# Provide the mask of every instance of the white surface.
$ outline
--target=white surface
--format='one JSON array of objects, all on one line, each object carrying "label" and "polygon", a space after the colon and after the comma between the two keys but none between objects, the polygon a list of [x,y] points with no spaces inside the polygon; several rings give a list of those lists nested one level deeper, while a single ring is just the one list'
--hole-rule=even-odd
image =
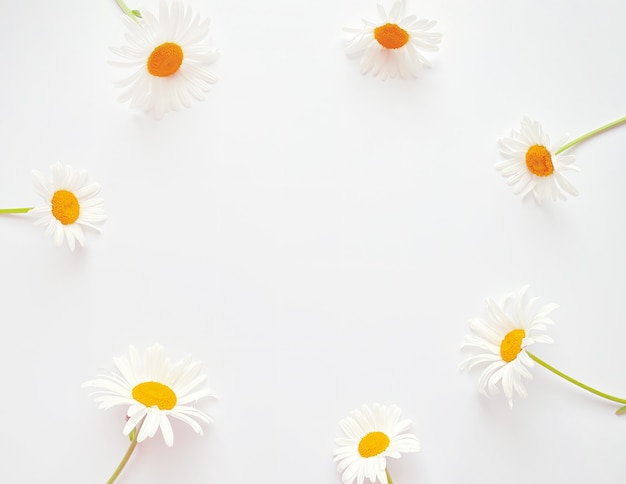
[{"label": "white surface", "polygon": [[[160,436],[141,444],[118,483],[341,483],[331,457],[340,418],[364,402],[397,403],[411,420],[424,450],[389,464],[396,484],[623,482],[626,418],[612,415],[617,408],[535,367],[527,400],[516,399],[513,411],[502,396],[487,401],[476,392],[478,375],[459,372],[459,350],[469,318],[482,315],[486,296],[498,299],[528,282],[542,303],[556,302],[554,345],[536,347],[536,353],[561,369],[607,392],[626,397],[623,305],[626,234],[623,229],[625,125],[572,149],[583,172],[569,176],[582,193],[577,199],[541,206],[515,197],[493,165],[500,160],[496,141],[518,126],[524,113],[536,118],[554,138],[566,132],[576,136],[626,114],[624,2],[408,0],[408,10],[437,21],[444,38],[431,68],[419,80],[387,80],[361,76],[358,61],[345,58],[342,27],[375,17],[375,1],[191,1],[199,13],[212,18],[211,44],[222,52],[213,70],[221,77],[206,101],[157,121],[117,103],[112,81],[126,74],[106,63],[113,58],[107,46],[123,44],[123,27],[115,2],[7,2],[0,17],[3,67],[0,95],[0,207],[39,205],[31,184],[31,169],[45,171],[56,160],[86,170],[101,186],[109,219],[100,235],[89,233],[86,247],[71,254],[66,246],[57,249],[29,215],[2,216],[0,364],[3,384],[0,482],[105,482],[126,450],[122,407],[102,412],[80,386],[133,344],[140,349],[160,341],[174,361],[188,353],[201,360],[220,401],[200,405],[216,419],[202,438],[175,421],[175,447],[167,449]],[[156,12],[156,0],[129,6]]]}]

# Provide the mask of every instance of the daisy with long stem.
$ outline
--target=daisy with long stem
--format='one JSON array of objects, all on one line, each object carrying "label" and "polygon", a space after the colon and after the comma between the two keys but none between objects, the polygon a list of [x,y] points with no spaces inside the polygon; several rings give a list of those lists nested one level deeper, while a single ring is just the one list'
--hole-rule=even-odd
[{"label": "daisy with long stem", "polygon": [[[615,397],[582,383],[558,370],[530,352],[528,348],[535,343],[552,343],[553,339],[543,333],[553,322],[549,314],[559,306],[555,304],[547,304],[537,309],[533,308],[538,298],[526,299],[527,285],[514,294],[510,294],[501,307],[491,299],[487,299],[486,319],[476,318],[468,321],[472,334],[466,336],[461,350],[473,353],[461,363],[461,369],[470,370],[476,366],[484,367],[479,379],[479,392],[488,397],[499,393],[498,383],[501,385],[510,407],[513,405],[513,394],[517,393],[521,397],[526,397],[527,393],[521,379],[533,378],[528,368],[533,367],[535,362],[557,375],[575,385],[605,399],[626,405],[626,399]],[[626,407],[621,407],[616,413],[621,414],[626,412]]]},{"label": "daisy with long stem", "polygon": [[512,186],[514,193],[524,197],[532,192],[536,201],[540,202],[545,199],[554,200],[566,200],[566,194],[576,197],[579,193],[564,175],[564,171],[579,171],[578,167],[574,165],[575,159],[573,155],[563,155],[563,152],[590,138],[626,122],[626,116],[591,131],[565,144],[566,136],[552,144],[550,138],[544,131],[541,124],[525,116],[522,121],[520,131],[513,130],[512,135],[499,140],[500,152],[505,160],[496,164],[496,168],[507,180],[508,184]]},{"label": "daisy with long stem", "polygon": [[38,171],[32,171],[35,190],[45,201],[42,206],[0,209],[0,214],[21,214],[31,212],[41,214],[40,218],[35,221],[35,225],[46,226],[46,236],[54,235],[54,241],[57,246],[62,244],[66,238],[69,248],[73,251],[77,241],[80,246],[85,245],[84,227],[100,231],[99,225],[105,221],[107,217],[103,207],[103,201],[97,196],[100,190],[100,185],[96,183],[87,183],[87,172],[80,170],[75,170],[70,166],[57,163],[51,166],[52,180],[46,177]]},{"label": "daisy with long stem", "polygon": [[128,405],[126,423],[121,431],[130,437],[131,443],[125,455],[108,482],[113,483],[121,473],[131,456],[137,445],[147,438],[152,437],[160,430],[167,446],[173,446],[174,434],[169,417],[176,419],[188,424],[196,433],[202,435],[203,431],[199,421],[209,425],[211,418],[193,405],[198,400],[215,396],[209,388],[197,388],[208,379],[206,375],[201,373],[201,363],[188,356],[173,366],[166,357],[163,347],[157,344],[146,349],[142,359],[134,347],[129,347],[129,357],[113,358],[118,371],[101,374],[95,379],[85,382],[82,386],[97,388],[92,394],[101,408],[106,409],[119,405]]}]

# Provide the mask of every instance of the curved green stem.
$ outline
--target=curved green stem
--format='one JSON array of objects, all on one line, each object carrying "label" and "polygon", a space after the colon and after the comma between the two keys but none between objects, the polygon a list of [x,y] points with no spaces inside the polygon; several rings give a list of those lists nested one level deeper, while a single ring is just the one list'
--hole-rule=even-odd
[{"label": "curved green stem", "polygon": [[116,2],[123,12],[131,18],[136,22],[139,23],[139,22],[138,18],[141,18],[141,14],[136,10],[131,10],[126,4],[123,0],[116,0]]},{"label": "curved green stem", "polygon": [[108,479],[107,484],[113,484],[124,468],[131,456],[137,444],[138,435],[144,420],[140,420],[142,421],[131,432],[131,442],[127,451],[109,480]]},{"label": "curved green stem", "polygon": [[392,478],[391,477],[387,468],[385,470],[388,482],[388,484],[393,484]]},{"label": "curved green stem", "polygon": [[33,209],[35,207],[32,207],[28,208],[16,208],[4,209],[0,209],[0,214],[9,214],[22,213],[26,213]]},{"label": "curved green stem", "polygon": [[560,148],[555,152],[555,156],[559,154],[571,147],[593,136],[616,126],[625,122],[626,122],[626,116],[600,127],[585,134],[571,141]]},{"label": "curved green stem", "polygon": [[615,397],[595,389],[576,380],[563,373],[542,360],[533,354],[527,351],[527,354],[536,362],[542,366],[555,374],[576,385],[596,395],[609,400],[619,403],[626,404],[626,399]]}]

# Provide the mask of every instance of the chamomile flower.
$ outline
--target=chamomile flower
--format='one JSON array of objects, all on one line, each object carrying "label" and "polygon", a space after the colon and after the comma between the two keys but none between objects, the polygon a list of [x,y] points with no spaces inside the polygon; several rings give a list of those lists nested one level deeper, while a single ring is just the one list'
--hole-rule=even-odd
[{"label": "chamomile flower", "polygon": [[500,151],[505,160],[496,164],[496,168],[507,180],[508,184],[512,186],[514,193],[523,197],[532,192],[537,202],[547,199],[549,200],[566,199],[565,193],[576,197],[578,193],[574,187],[565,177],[563,173],[568,170],[573,171],[580,171],[574,164],[574,156],[560,154],[567,137],[562,138],[555,143],[550,144],[550,139],[539,123],[525,116],[522,121],[520,131],[513,130],[512,135],[499,140]]},{"label": "chamomile flower", "polygon": [[101,187],[96,183],[87,184],[87,172],[75,170],[69,165],[64,166],[58,162],[51,166],[52,174],[52,181],[45,177],[40,171],[32,171],[35,190],[45,201],[45,205],[34,207],[31,212],[43,214],[34,224],[46,227],[46,236],[53,235],[55,244],[59,247],[66,238],[70,249],[74,251],[76,240],[81,246],[85,244],[83,226],[100,231],[98,225],[104,222],[107,217],[103,207],[103,200],[97,197]]},{"label": "chamomile flower", "polygon": [[422,66],[430,67],[430,62],[422,53],[436,51],[442,38],[442,34],[430,32],[437,22],[424,19],[419,19],[414,15],[405,16],[405,0],[395,0],[388,14],[382,5],[378,4],[379,22],[373,22],[362,20],[363,26],[359,28],[345,28],[344,30],[355,35],[347,42],[346,49],[348,56],[356,56],[362,53],[361,66],[361,71],[364,75],[370,72],[375,76],[380,75],[383,80],[389,77],[393,78],[397,75],[403,78],[417,77],[421,70]]},{"label": "chamomile flower", "polygon": [[209,20],[200,21],[199,15],[193,16],[191,9],[176,1],[170,7],[162,0],[158,19],[149,12],[142,12],[143,21],[125,14],[123,18],[128,30],[126,37],[128,45],[111,50],[124,60],[113,64],[136,69],[133,74],[117,83],[124,90],[119,99],[120,103],[130,101],[130,106],[144,109],[159,120],[166,112],[179,110],[181,106],[190,107],[192,98],[202,101],[218,78],[206,67],[217,58],[217,52],[209,47],[203,42],[209,31]]},{"label": "chamomile flower", "polygon": [[535,309],[536,298],[527,299],[526,294],[528,286],[524,286],[515,294],[508,295],[502,308],[490,298],[486,302],[486,319],[475,318],[468,321],[472,334],[466,336],[462,349],[473,354],[462,362],[461,369],[470,370],[476,366],[484,367],[479,379],[479,392],[488,397],[499,393],[498,384],[501,384],[510,407],[512,407],[514,392],[523,397],[528,396],[522,382],[523,378],[533,378],[528,368],[535,366],[527,350],[533,343],[552,343],[553,339],[543,333],[553,322],[549,317],[550,313],[559,306],[555,304],[548,304]]},{"label": "chamomile flower", "polygon": [[188,356],[173,366],[166,357],[163,347],[157,344],[145,349],[143,361],[135,348],[131,346],[129,350],[129,357],[119,357],[113,359],[118,371],[100,375],[95,379],[85,382],[83,386],[99,388],[93,394],[100,407],[106,409],[119,405],[128,405],[127,415],[128,419],[123,429],[123,435],[129,435],[134,429],[139,428],[136,438],[137,443],[154,436],[160,428],[166,445],[172,446],[174,438],[173,430],[169,418],[174,418],[186,423],[196,432],[202,436],[202,428],[198,421],[208,424],[212,421],[207,415],[193,406],[198,399],[215,396],[209,388],[200,389],[196,388],[207,379],[206,375],[200,373],[201,363]]},{"label": "chamomile flower", "polygon": [[334,460],[340,473],[344,484],[351,484],[356,480],[357,484],[362,484],[366,478],[373,483],[379,482],[383,484],[390,482],[386,462],[387,457],[399,459],[402,453],[419,451],[420,447],[419,442],[416,436],[407,432],[411,424],[410,420],[400,420],[401,411],[395,404],[390,406],[374,404],[372,406],[364,405],[359,409],[354,410],[345,418],[339,424],[346,437],[337,438],[335,442]]}]

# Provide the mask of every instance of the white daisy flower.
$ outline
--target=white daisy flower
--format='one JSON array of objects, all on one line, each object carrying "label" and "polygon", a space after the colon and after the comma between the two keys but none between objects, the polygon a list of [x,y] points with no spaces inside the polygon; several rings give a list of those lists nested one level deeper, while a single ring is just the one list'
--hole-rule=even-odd
[{"label": "white daisy flower", "polygon": [[515,294],[508,295],[502,308],[491,299],[486,300],[487,311],[485,320],[476,318],[469,321],[469,327],[473,334],[466,336],[461,349],[471,351],[472,355],[461,363],[461,370],[470,370],[476,366],[485,366],[479,378],[479,392],[488,397],[500,393],[497,386],[500,382],[510,407],[514,404],[512,398],[515,391],[520,397],[526,397],[527,393],[522,383],[522,378],[533,378],[528,368],[535,366],[526,349],[535,343],[552,343],[553,339],[543,333],[553,322],[548,315],[559,306],[555,304],[547,304],[536,310],[532,307],[538,298],[525,299],[528,286],[524,286]]},{"label": "white daisy flower", "polygon": [[155,435],[160,428],[166,444],[172,447],[174,436],[169,416],[187,423],[197,433],[202,435],[202,428],[197,420],[208,424],[212,421],[209,416],[192,406],[199,399],[215,396],[210,389],[199,389],[195,388],[207,379],[206,375],[200,373],[201,363],[188,356],[173,366],[166,357],[163,346],[156,344],[145,350],[142,362],[136,349],[131,346],[129,350],[129,358],[121,357],[113,359],[119,373],[110,372],[84,383],[83,386],[100,388],[92,394],[101,408],[106,409],[119,405],[128,405],[127,415],[128,419],[123,429],[123,435],[129,435],[136,427],[140,426],[137,438],[138,443]]},{"label": "white daisy flower", "polygon": [[347,43],[346,49],[348,56],[356,56],[364,51],[361,61],[361,70],[364,75],[370,72],[375,76],[380,75],[383,80],[389,77],[394,78],[398,75],[403,78],[417,77],[422,66],[430,67],[430,62],[421,52],[426,51],[437,51],[442,38],[441,34],[429,31],[437,22],[424,19],[418,19],[416,15],[404,16],[405,6],[405,0],[395,0],[388,14],[382,5],[378,4],[380,22],[371,22],[363,19],[363,27],[357,28],[345,28],[344,30],[355,34]]},{"label": "white daisy flower", "polygon": [[179,110],[181,106],[190,107],[192,97],[201,101],[205,99],[205,94],[217,80],[216,76],[206,67],[217,58],[217,52],[207,47],[202,41],[209,33],[209,18],[201,22],[198,15],[192,18],[192,11],[176,1],[170,8],[161,0],[158,20],[149,12],[142,13],[143,20],[131,19],[127,14],[122,17],[128,29],[126,37],[128,45],[111,49],[125,61],[113,63],[126,67],[132,67],[136,69],[133,75],[116,83],[125,90],[119,98],[120,103],[130,101],[130,106],[144,109],[159,120],[166,112]]},{"label": "white daisy flower", "polygon": [[46,236],[54,235],[54,241],[57,246],[61,245],[66,237],[70,250],[74,250],[76,240],[81,246],[85,244],[84,227],[88,227],[100,231],[97,225],[103,223],[107,217],[103,207],[103,199],[96,197],[100,190],[100,185],[96,183],[87,184],[87,172],[75,170],[69,165],[64,166],[58,162],[51,166],[52,174],[52,180],[47,179],[42,173],[36,170],[32,171],[35,191],[44,199],[46,205],[35,207],[31,212],[43,214],[35,223],[35,225],[46,226]]},{"label": "white daisy flower", "polygon": [[552,144],[540,124],[525,116],[522,121],[520,131],[513,130],[511,137],[503,138],[499,140],[500,151],[505,160],[496,164],[496,168],[507,180],[508,184],[513,186],[514,193],[519,194],[523,197],[532,192],[536,201],[540,202],[544,199],[555,200],[559,199],[566,200],[565,193],[575,196],[579,193],[563,174],[566,170],[579,171],[578,167],[574,166],[575,157],[571,155],[562,155],[559,150],[568,138],[564,137]]},{"label": "white daisy flower", "polygon": [[374,404],[372,406],[362,405],[361,409],[354,410],[344,419],[339,424],[346,436],[335,440],[336,448],[334,452],[334,460],[340,473],[344,484],[351,484],[356,480],[358,484],[363,484],[364,479],[368,479],[373,483],[379,482],[383,484],[390,482],[386,463],[386,457],[399,459],[402,453],[419,451],[420,447],[418,439],[415,435],[406,432],[411,424],[410,420],[400,420],[401,410],[395,405],[389,406]]}]

